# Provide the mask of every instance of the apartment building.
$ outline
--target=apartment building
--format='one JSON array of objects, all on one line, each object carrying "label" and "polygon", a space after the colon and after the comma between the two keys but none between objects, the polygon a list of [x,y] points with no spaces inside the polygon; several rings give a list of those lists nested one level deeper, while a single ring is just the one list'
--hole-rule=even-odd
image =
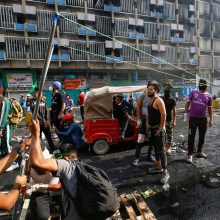
[{"label": "apartment building", "polygon": [[189,93],[194,86],[196,73],[200,76],[210,80],[218,80],[218,69],[220,69],[220,0],[209,0],[205,1],[195,0],[19,0],[0,0],[0,70],[3,80],[2,84],[14,95],[22,92],[27,92],[30,86],[40,77],[48,44],[48,39],[56,10],[64,16],[60,21],[56,31],[54,43],[55,46],[45,88],[47,90],[51,81],[55,79],[63,81],[66,89],[71,91],[75,88],[84,88],[88,89],[108,85],[116,86],[121,85],[134,85],[143,84],[152,79],[158,80],[162,83],[166,80],[172,80],[176,91],[181,95]]}]

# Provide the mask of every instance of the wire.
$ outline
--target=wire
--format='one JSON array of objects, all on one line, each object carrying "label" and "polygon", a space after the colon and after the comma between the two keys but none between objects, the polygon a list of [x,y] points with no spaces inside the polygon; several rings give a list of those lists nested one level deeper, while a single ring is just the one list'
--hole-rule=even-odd
[{"label": "wire", "polygon": [[[188,71],[183,69],[183,68],[176,66],[160,58],[154,56],[148,53],[134,47],[129,44],[123,42],[111,37],[100,32],[88,27],[81,24],[66,17],[58,12],[56,12],[62,16],[62,18],[68,21],[76,24],[87,29],[99,34],[105,37],[120,43],[135,50],[151,57],[161,61],[164,63],[169,65],[180,70],[189,74],[195,77],[198,75],[192,73]],[[214,85],[212,86],[220,88],[220,86],[215,85],[213,82],[206,80],[209,84],[210,85]]]},{"label": "wire", "polygon": [[81,52],[88,54],[94,55],[99,57],[111,59],[113,61],[117,61],[121,63],[125,63],[136,67],[141,67],[139,68],[150,70],[161,73],[163,74],[172,76],[178,78],[185,80],[189,80],[188,79],[180,76],[173,75],[173,74],[158,70],[157,70],[150,68],[139,65],[132,63],[131,63],[127,61],[123,61],[120,59],[110,57],[98,54],[91,52],[87,52],[89,51],[82,50],[67,46],[63,46],[66,48],[70,48],[69,49]]}]

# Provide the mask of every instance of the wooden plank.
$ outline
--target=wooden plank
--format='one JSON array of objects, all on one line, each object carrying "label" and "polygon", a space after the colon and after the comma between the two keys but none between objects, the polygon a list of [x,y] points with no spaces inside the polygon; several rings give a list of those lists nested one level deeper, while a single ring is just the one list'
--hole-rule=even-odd
[{"label": "wooden plank", "polygon": [[115,214],[112,216],[111,220],[124,220],[122,218],[119,210],[117,210]]},{"label": "wooden plank", "polygon": [[128,215],[130,219],[131,220],[137,220],[135,212],[131,205],[130,201],[129,200],[126,195],[127,194],[124,194],[120,195],[121,200],[124,205]]},{"label": "wooden plank", "polygon": [[147,205],[143,198],[142,197],[139,192],[136,191],[130,194],[134,195],[133,196],[138,209],[144,218],[146,220],[156,220],[156,218],[150,209]]}]

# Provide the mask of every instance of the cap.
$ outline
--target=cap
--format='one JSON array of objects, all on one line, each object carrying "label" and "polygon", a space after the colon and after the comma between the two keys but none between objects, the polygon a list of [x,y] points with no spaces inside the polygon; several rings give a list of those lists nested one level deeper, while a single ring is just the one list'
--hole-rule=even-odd
[{"label": "cap", "polygon": [[64,114],[64,120],[69,120],[74,119],[74,118],[73,114]]},{"label": "cap", "polygon": [[27,93],[27,97],[30,97],[32,95],[28,94]]}]

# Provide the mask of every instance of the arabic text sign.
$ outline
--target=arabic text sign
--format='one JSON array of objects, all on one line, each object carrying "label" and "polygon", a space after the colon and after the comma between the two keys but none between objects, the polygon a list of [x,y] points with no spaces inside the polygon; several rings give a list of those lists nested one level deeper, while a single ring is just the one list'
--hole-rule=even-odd
[{"label": "arabic text sign", "polygon": [[64,89],[68,90],[79,89],[85,89],[86,87],[86,79],[84,78],[72,78],[68,79],[65,79],[64,82]]},{"label": "arabic text sign", "polygon": [[7,74],[7,80],[8,86],[9,88],[24,87],[24,88],[29,87],[29,88],[33,86],[32,74],[27,73],[21,74],[13,73],[11,74]]}]

